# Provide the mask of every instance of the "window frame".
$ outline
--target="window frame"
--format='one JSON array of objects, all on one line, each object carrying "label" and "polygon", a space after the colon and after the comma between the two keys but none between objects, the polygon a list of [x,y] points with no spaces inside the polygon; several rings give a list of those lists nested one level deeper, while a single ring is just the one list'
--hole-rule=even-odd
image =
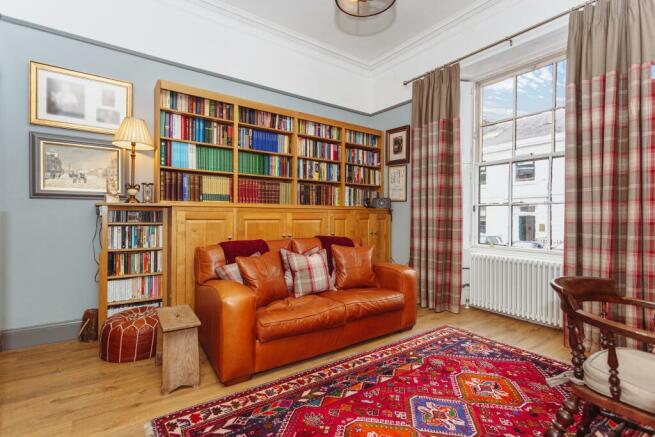
[{"label": "window frame", "polygon": [[[530,252],[536,254],[562,255],[564,250],[552,248],[552,233],[553,205],[563,205],[564,201],[554,203],[552,192],[553,160],[564,156],[564,151],[556,151],[557,135],[556,115],[558,110],[565,108],[565,100],[562,106],[557,106],[557,66],[559,62],[566,60],[566,52],[559,52],[536,61],[506,70],[475,82],[475,99],[473,165],[473,180],[474,186],[471,191],[474,197],[472,201],[472,230],[471,247],[475,249]],[[518,76],[549,65],[553,65],[553,81],[552,106],[548,109],[526,114],[517,115],[517,103],[518,99],[517,84]],[[544,248],[533,248],[517,247],[512,245],[514,228],[513,217],[514,207],[530,205],[545,205],[547,209],[547,230],[548,246]],[[525,154],[517,156],[516,149],[517,120],[547,112],[551,110],[553,117],[551,152],[531,155]],[[537,161],[541,159],[548,159],[548,193],[545,201],[533,202],[513,201],[515,164],[530,161]],[[512,117],[499,119],[486,124],[483,123],[483,87],[490,85],[510,78],[513,80]],[[491,126],[512,121],[512,146],[510,158],[486,161],[482,161],[482,127]],[[480,203],[480,168],[500,164],[505,164],[509,165],[508,176],[508,202]],[[507,206],[507,245],[493,245],[480,243],[480,206]],[[488,216],[485,223],[488,225]],[[487,184],[489,183],[487,171]]]}]

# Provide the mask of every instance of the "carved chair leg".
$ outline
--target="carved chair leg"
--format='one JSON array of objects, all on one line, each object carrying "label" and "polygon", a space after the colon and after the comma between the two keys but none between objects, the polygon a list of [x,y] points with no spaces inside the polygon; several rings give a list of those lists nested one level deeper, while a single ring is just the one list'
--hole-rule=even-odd
[{"label": "carved chair leg", "polygon": [[586,436],[589,432],[590,426],[593,420],[599,413],[599,408],[595,405],[589,402],[584,401],[582,411],[582,416],[577,428],[576,437],[582,437]]},{"label": "carved chair leg", "polygon": [[568,429],[574,422],[574,415],[578,412],[579,400],[576,395],[570,395],[572,396],[563,402],[562,407],[558,410],[550,428],[544,433],[545,437],[564,437]]}]

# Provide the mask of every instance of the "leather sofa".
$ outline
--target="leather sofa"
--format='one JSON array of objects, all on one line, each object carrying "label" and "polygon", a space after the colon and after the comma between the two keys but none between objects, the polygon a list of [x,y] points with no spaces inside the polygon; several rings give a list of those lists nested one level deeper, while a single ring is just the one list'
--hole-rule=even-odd
[{"label": "leather sofa", "polygon": [[[256,308],[254,292],[248,287],[233,281],[218,279],[214,269],[225,264],[225,257],[220,244],[195,248],[195,311],[202,323],[199,329],[199,339],[221,382],[228,385],[244,381],[256,373],[325,353],[385,334],[412,328],[416,320],[416,272],[406,266],[387,263],[374,265],[374,270],[379,286],[375,288],[329,291],[297,298],[293,296]],[[278,251],[283,248],[299,253],[322,244],[318,238],[276,240],[267,242],[271,251]]]}]

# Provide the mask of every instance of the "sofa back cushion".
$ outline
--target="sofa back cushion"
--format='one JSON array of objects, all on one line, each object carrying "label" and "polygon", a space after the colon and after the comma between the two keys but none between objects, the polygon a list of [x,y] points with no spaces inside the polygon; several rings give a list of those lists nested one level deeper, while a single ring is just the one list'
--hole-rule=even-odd
[{"label": "sofa back cushion", "polygon": [[255,240],[246,240],[226,241],[219,243],[223,250],[226,262],[226,264],[231,264],[236,262],[236,258],[240,256],[248,257],[257,252],[264,253],[269,252],[269,246],[265,241],[261,239]]},{"label": "sofa back cushion", "polygon": [[335,236],[318,236],[315,238],[319,239],[323,248],[326,249],[327,254],[328,266],[331,274],[334,270],[334,264],[332,250],[332,246],[335,245],[350,247],[354,247],[355,245],[352,239],[347,237]]},{"label": "sofa back cushion", "polygon": [[336,277],[335,282],[338,289],[377,287],[377,280],[372,265],[373,247],[351,247],[332,245],[332,251],[334,256]]},{"label": "sofa back cushion", "polygon": [[255,293],[256,307],[264,306],[275,300],[282,299],[288,297],[288,292],[284,277],[284,273],[280,256],[278,251],[270,251],[258,257],[238,257],[237,262],[244,284],[251,288]]}]

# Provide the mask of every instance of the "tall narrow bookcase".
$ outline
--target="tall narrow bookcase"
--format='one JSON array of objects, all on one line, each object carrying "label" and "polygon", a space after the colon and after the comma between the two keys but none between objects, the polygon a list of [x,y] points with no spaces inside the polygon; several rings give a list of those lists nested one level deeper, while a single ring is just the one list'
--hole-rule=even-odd
[{"label": "tall narrow bookcase", "polygon": [[165,207],[154,204],[141,204],[97,203],[96,208],[101,220],[101,226],[98,283],[98,323],[99,329],[107,317],[128,308],[147,305],[152,306],[165,306],[168,300],[166,270],[167,265],[168,215]]},{"label": "tall narrow bookcase", "polygon": [[378,133],[351,128],[346,130],[345,139],[345,154],[346,206],[363,206],[365,200],[379,197],[383,186],[383,162],[384,158],[381,137]]}]

